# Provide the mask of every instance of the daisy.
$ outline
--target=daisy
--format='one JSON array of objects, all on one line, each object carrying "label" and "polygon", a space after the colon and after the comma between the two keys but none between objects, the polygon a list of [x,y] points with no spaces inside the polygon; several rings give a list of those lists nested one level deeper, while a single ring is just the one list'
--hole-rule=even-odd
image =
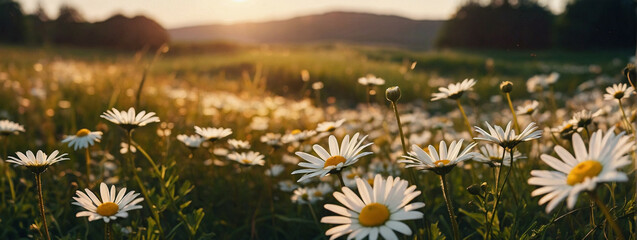
[{"label": "daisy", "polygon": [[196,133],[203,137],[204,139],[205,140],[213,142],[217,140],[228,136],[232,134],[233,133],[232,129],[226,128],[209,128],[211,127],[202,128],[197,126],[193,127],[195,128]]},{"label": "daisy", "polygon": [[62,141],[62,143],[68,143],[69,147],[73,147],[74,150],[83,149],[88,147],[94,145],[95,142],[100,142],[103,133],[101,131],[97,131],[93,132],[85,128],[80,130],[74,135],[70,135],[65,137]]},{"label": "daisy", "polygon": [[177,136],[177,139],[187,146],[188,148],[193,149],[199,148],[204,140],[200,135],[189,135],[181,134]]},{"label": "daisy", "polygon": [[550,129],[552,133],[557,133],[563,139],[570,139],[574,133],[576,133],[578,129],[575,121],[571,120],[568,120],[561,123],[558,127],[552,128]]},{"label": "daisy", "polygon": [[272,147],[277,148],[281,146],[282,146],[283,143],[281,141],[281,134],[275,133],[266,133],[266,134],[260,137],[260,141]]},{"label": "daisy", "polygon": [[511,129],[511,121],[509,121],[505,129],[502,129],[502,127],[496,125],[495,124],[493,128],[488,122],[485,122],[489,130],[488,133],[481,128],[476,126],[477,130],[475,131],[479,133],[483,136],[473,138],[476,140],[483,140],[498,144],[504,148],[511,149],[518,145],[519,143],[535,139],[540,138],[542,134],[542,130],[537,130],[537,126],[533,121],[518,135],[516,135],[515,130]]},{"label": "daisy", "polygon": [[294,191],[292,197],[291,195],[291,200],[293,203],[302,204],[309,204],[310,202],[310,197],[308,193],[308,188],[306,187],[302,187],[300,188],[296,188]]},{"label": "daisy", "polygon": [[586,110],[582,110],[580,111],[575,113],[572,118],[571,121],[575,123],[578,128],[585,128],[592,123],[594,118],[599,116],[603,112],[599,111],[598,111],[594,113],[590,111]]},{"label": "daisy", "polygon": [[[480,147],[480,154],[476,154],[473,156],[473,160],[478,162],[487,163],[493,166],[499,166],[501,163],[505,166],[511,166],[511,158],[509,154],[505,154],[505,149],[501,147],[497,144],[488,144]],[[516,161],[520,159],[524,159],[527,157],[523,156],[517,149],[514,150],[513,161]],[[504,154],[504,160],[501,159]]]},{"label": "daisy", "polygon": [[320,123],[318,125],[316,129],[317,132],[332,132],[338,128],[338,127],[342,126],[345,121],[345,119],[341,119],[337,121],[328,121]]},{"label": "daisy", "polygon": [[142,208],[142,206],[137,204],[143,201],[143,198],[136,198],[139,194],[134,191],[126,192],[126,188],[122,188],[116,195],[116,189],[114,185],[109,189],[105,183],[101,183],[100,186],[101,201],[91,190],[85,189],[85,193],[79,190],[75,191],[77,196],[72,198],[76,201],[71,204],[84,208],[85,210],[77,213],[75,217],[88,217],[88,221],[92,221],[102,219],[106,224],[118,218],[128,218],[128,211]]},{"label": "daisy", "polygon": [[235,139],[230,139],[227,141],[231,148],[235,150],[249,149],[251,146],[249,142]]},{"label": "daisy", "polygon": [[535,100],[534,100],[530,102],[526,102],[525,105],[521,106],[518,106],[517,109],[516,113],[522,115],[531,115],[537,110],[539,106],[539,102]]},{"label": "daisy", "polygon": [[160,122],[159,117],[155,116],[155,112],[150,112],[142,111],[136,114],[135,110],[132,106],[128,111],[120,111],[114,108],[103,113],[100,117],[120,126],[128,131],[138,127],[144,126],[150,123],[156,122]]},{"label": "daisy", "polygon": [[17,165],[25,166],[34,173],[39,174],[46,170],[49,166],[61,161],[68,160],[70,159],[65,157],[67,155],[66,153],[58,155],[59,151],[57,150],[54,151],[48,156],[40,150],[34,155],[32,151],[29,150],[24,154],[20,152],[16,152],[17,157],[9,156],[6,162],[13,163]]},{"label": "daisy", "polygon": [[358,83],[364,86],[380,86],[385,84],[385,80],[381,78],[379,78],[371,74],[369,74],[365,77],[362,77],[358,79]]},{"label": "daisy", "polygon": [[285,166],[281,164],[275,164],[270,167],[270,168],[265,171],[265,175],[273,177],[277,177],[278,176],[285,170]]},{"label": "daisy", "polygon": [[265,163],[264,159],[264,155],[261,154],[257,152],[251,151],[250,152],[244,153],[240,153],[234,152],[228,155],[227,157],[231,160],[235,161],[241,164],[250,166],[257,165],[263,166]]},{"label": "daisy", "polygon": [[3,135],[17,134],[20,132],[25,132],[24,126],[21,125],[17,123],[13,122],[9,120],[0,120],[0,134]]},{"label": "daisy", "polygon": [[329,183],[321,183],[316,186],[316,187],[307,189],[307,193],[309,198],[310,203],[316,203],[316,202],[324,200],[325,196],[326,196],[334,191],[333,190]]},{"label": "daisy", "polygon": [[476,80],[472,79],[465,79],[465,80],[459,83],[457,83],[449,84],[447,88],[443,87],[441,87],[437,90],[441,91],[438,93],[434,93],[432,99],[430,100],[434,101],[442,99],[451,99],[455,100],[460,98],[463,94],[466,91],[474,89],[472,87],[476,84]]},{"label": "daisy", "polygon": [[316,176],[322,177],[332,172],[337,173],[343,169],[354,164],[362,157],[372,154],[372,152],[367,152],[359,153],[365,148],[373,144],[374,143],[369,143],[362,145],[367,136],[364,136],[358,141],[359,133],[355,133],[351,139],[347,134],[343,139],[340,148],[336,139],[337,138],[330,134],[329,141],[329,146],[330,152],[326,151],[323,147],[317,144],[313,145],[313,149],[319,157],[314,156],[304,152],[296,152],[296,155],[307,161],[299,163],[298,166],[304,167],[307,169],[300,169],[291,173],[294,174],[305,174],[297,181],[300,182]]},{"label": "daisy", "polygon": [[339,215],[336,216],[326,216],[321,219],[321,223],[334,224],[338,225],[326,231],[326,235],[332,240],[344,235],[348,234],[348,239],[362,239],[368,236],[371,239],[378,239],[379,234],[385,239],[399,239],[394,231],[407,235],[411,235],[412,231],[409,226],[402,222],[406,220],[414,220],[423,218],[423,213],[416,210],[425,207],[424,203],[420,202],[408,203],[422,193],[416,190],[416,185],[408,186],[408,182],[399,178],[390,177],[384,180],[379,173],[375,177],[373,187],[366,181],[359,178],[356,180],[358,188],[359,195],[346,187],[342,187],[342,192],[334,192],[333,196],[343,205],[325,204],[325,208]]},{"label": "daisy", "polygon": [[631,163],[627,154],[634,143],[622,132],[616,135],[611,127],[604,136],[601,129],[591,135],[588,150],[579,133],[574,134],[572,138],[574,156],[564,148],[558,145],[554,149],[560,159],[546,154],[541,155],[541,160],[556,170],[531,170],[532,177],[528,180],[528,184],[542,186],[532,192],[532,196],[545,195],[539,200],[539,204],[548,203],[546,209],[547,213],[552,211],[558,204],[566,198],[568,208],[572,209],[576,203],[579,193],[583,191],[592,191],[600,184],[606,182],[623,182],[628,181],[627,175],[619,169]]},{"label": "daisy", "polygon": [[316,135],[317,133],[316,131],[312,130],[304,130],[302,131],[298,129],[296,129],[283,136],[281,140],[284,143],[302,142],[307,140]]},{"label": "daisy", "polygon": [[404,159],[397,161],[400,163],[405,163],[407,169],[412,167],[424,171],[430,170],[440,175],[443,175],[447,173],[460,162],[473,158],[473,153],[468,152],[477,144],[475,143],[471,143],[461,151],[463,141],[462,139],[457,142],[452,141],[448,149],[444,140],[440,142],[438,150],[432,145],[429,145],[426,151],[421,148],[417,145],[412,145],[412,152],[408,152],[409,156],[403,156]]},{"label": "daisy", "polygon": [[612,87],[607,87],[606,90],[606,94],[604,94],[604,100],[610,100],[617,99],[619,100],[629,98],[630,96],[634,91],[633,87],[628,85],[624,83],[619,83],[621,84],[615,84],[614,83]]}]

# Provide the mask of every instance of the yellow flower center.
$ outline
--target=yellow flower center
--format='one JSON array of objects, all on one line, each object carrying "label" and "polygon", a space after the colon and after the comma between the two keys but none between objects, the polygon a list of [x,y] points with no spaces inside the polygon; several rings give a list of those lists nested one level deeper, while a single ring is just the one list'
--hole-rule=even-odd
[{"label": "yellow flower center", "polygon": [[322,197],[323,195],[324,194],[320,191],[315,191],[313,194],[314,197]]},{"label": "yellow flower center", "polygon": [[332,125],[332,126],[327,127],[325,131],[330,132],[335,130],[336,129],[335,126]]},{"label": "yellow flower center", "polygon": [[360,224],[366,227],[373,227],[382,225],[389,219],[390,215],[389,209],[385,205],[378,203],[372,203],[365,206],[361,211],[358,218]]},{"label": "yellow flower center", "polygon": [[77,137],[82,137],[86,136],[90,134],[90,130],[89,130],[85,128],[84,129],[80,129],[76,134]]},{"label": "yellow flower center", "polygon": [[243,159],[242,158],[241,163],[245,164],[249,164],[252,162],[248,159]]},{"label": "yellow flower center", "polygon": [[368,180],[367,178],[367,181],[370,185],[371,186],[373,187],[374,183],[374,179],[373,178],[369,178]]},{"label": "yellow flower center", "polygon": [[102,216],[106,216],[107,217],[115,215],[118,211],[119,210],[119,206],[116,204],[112,202],[106,202],[104,203],[103,203],[97,207],[96,212]]},{"label": "yellow flower center", "polygon": [[335,155],[337,156],[332,156],[326,160],[324,164],[324,168],[331,166],[336,166],[341,163],[345,163],[346,161],[347,160],[343,157],[339,155]]},{"label": "yellow flower center", "polygon": [[295,129],[290,133],[293,135],[295,135],[301,133],[301,130],[297,129]]},{"label": "yellow flower center", "polygon": [[436,166],[444,166],[449,164],[450,162],[450,160],[437,160],[439,161],[435,161],[434,164]]},{"label": "yellow flower center", "polygon": [[579,163],[570,171],[567,177],[567,184],[571,186],[583,182],[586,178],[591,178],[598,175],[602,171],[603,167],[599,162],[592,160],[588,160]]},{"label": "yellow flower center", "polygon": [[351,173],[347,175],[346,174],[346,178],[350,179],[354,179],[355,177],[359,176],[359,175],[355,173]]}]

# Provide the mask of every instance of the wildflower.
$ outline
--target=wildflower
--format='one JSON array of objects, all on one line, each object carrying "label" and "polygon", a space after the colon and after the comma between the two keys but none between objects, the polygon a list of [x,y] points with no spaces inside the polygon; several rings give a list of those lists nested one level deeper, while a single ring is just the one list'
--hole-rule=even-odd
[{"label": "wildflower", "polygon": [[12,134],[17,134],[20,132],[25,132],[24,126],[21,125],[17,123],[13,122],[9,120],[0,120],[0,135],[2,135],[6,136]]},{"label": "wildflower", "polygon": [[249,166],[258,165],[263,166],[265,163],[264,159],[264,155],[261,154],[257,152],[251,151],[250,152],[244,153],[239,153],[235,152],[231,153],[227,156],[228,158],[229,159],[237,162],[241,164]]},{"label": "wildflower", "polygon": [[568,121],[565,121],[557,127],[553,128],[551,128],[551,132],[559,134],[559,136],[563,139],[570,139],[573,134],[577,132],[578,129],[575,121],[571,120],[566,120]]},{"label": "wildflower", "polygon": [[230,139],[227,141],[231,148],[235,150],[249,149],[251,146],[249,142],[235,139]]},{"label": "wildflower", "polygon": [[85,193],[79,190],[75,191],[77,196],[72,198],[76,201],[71,204],[79,206],[86,210],[77,213],[75,217],[88,217],[88,221],[92,221],[102,219],[106,224],[118,218],[128,218],[128,211],[134,210],[143,208],[142,206],[137,204],[143,201],[143,198],[136,198],[139,194],[134,191],[126,192],[126,188],[122,188],[116,195],[116,189],[114,185],[109,189],[105,183],[101,183],[100,186],[101,202],[91,190],[85,189]]},{"label": "wildflower", "polygon": [[75,135],[71,135],[66,137],[62,141],[62,143],[68,143],[69,147],[73,147],[74,150],[83,149],[88,147],[94,145],[95,142],[100,142],[103,133],[101,131],[97,131],[93,132],[85,128],[78,131]]},{"label": "wildflower", "polygon": [[528,101],[522,106],[518,106],[517,109],[516,113],[522,115],[531,115],[536,111],[537,111],[539,104],[539,102],[535,100],[529,102]]},{"label": "wildflower", "polygon": [[449,84],[447,88],[443,87],[441,87],[437,90],[441,91],[438,93],[434,93],[432,99],[430,100],[434,101],[442,99],[451,99],[455,100],[460,98],[463,94],[465,91],[472,90],[476,82],[476,80],[472,79],[465,79],[465,80],[459,83]]},{"label": "wildflower", "polygon": [[276,148],[280,147],[283,143],[281,141],[281,134],[269,133],[267,133],[259,138],[262,143],[265,143],[270,146]]},{"label": "wildflower", "polygon": [[408,203],[422,193],[413,185],[408,187],[408,182],[399,178],[390,177],[384,180],[379,173],[374,179],[374,183],[373,187],[367,182],[359,178],[356,180],[360,196],[355,193],[347,187],[343,187],[341,192],[334,192],[333,196],[344,206],[327,204],[323,207],[339,215],[335,216],[326,216],[321,219],[321,223],[334,224],[339,225],[327,230],[326,234],[332,240],[349,233],[348,238],[353,238],[362,239],[369,236],[369,239],[378,239],[379,234],[385,239],[399,239],[394,231],[407,235],[412,235],[412,230],[402,221],[419,219],[423,218],[423,214],[416,210],[425,206],[422,202]]},{"label": "wildflower", "polygon": [[312,130],[304,130],[302,131],[298,129],[296,129],[283,136],[281,140],[284,143],[302,142],[307,140],[317,134],[316,131]]},{"label": "wildflower", "polygon": [[318,125],[316,129],[317,132],[332,132],[337,129],[337,128],[342,126],[345,121],[345,119],[341,119],[337,121],[328,121],[320,123]]},{"label": "wildflower", "polygon": [[329,138],[329,146],[330,152],[326,151],[323,147],[317,144],[313,145],[313,149],[319,157],[314,156],[304,152],[296,152],[296,155],[307,161],[299,163],[298,166],[304,167],[307,169],[300,169],[291,173],[294,174],[305,174],[297,181],[300,182],[315,176],[323,177],[329,173],[339,173],[342,169],[352,165],[358,161],[362,157],[372,154],[372,152],[367,152],[359,153],[365,148],[373,144],[372,143],[362,144],[367,137],[366,135],[359,140],[358,141],[359,133],[357,133],[350,139],[349,135],[346,135],[343,139],[340,148],[336,139],[332,134]]},{"label": "wildflower", "polygon": [[606,94],[604,94],[604,99],[607,100],[611,100],[615,99],[619,100],[629,98],[630,96],[634,91],[633,86],[629,87],[628,85],[624,83],[619,83],[621,84],[615,84],[614,83],[612,87],[607,87],[606,90]]},{"label": "wildflower", "polygon": [[136,114],[135,110],[132,106],[128,111],[120,111],[114,108],[103,113],[100,117],[101,117],[113,123],[118,125],[128,131],[129,131],[138,127],[144,126],[150,123],[156,122],[160,122],[159,117],[155,116],[155,112],[150,112],[142,111]]},{"label": "wildflower", "polygon": [[48,167],[60,161],[69,160],[69,158],[66,158],[66,153],[58,155],[59,151],[57,150],[54,151],[48,156],[43,152],[39,150],[35,155],[29,150],[24,154],[20,152],[16,152],[17,157],[9,156],[6,162],[12,163],[24,166],[34,173],[37,174],[44,172]]},{"label": "wildflower", "polygon": [[507,125],[505,130],[495,124],[493,128],[488,122],[485,122],[489,130],[489,134],[481,128],[476,126],[477,130],[475,131],[479,133],[483,136],[473,138],[479,140],[483,140],[498,144],[506,149],[511,149],[518,145],[519,143],[536,139],[541,137],[542,130],[537,130],[537,126],[533,121],[518,135],[516,135],[515,130],[511,129],[511,121],[509,121]]},{"label": "wildflower", "polygon": [[181,134],[177,136],[177,139],[187,146],[188,148],[193,149],[199,148],[204,140],[200,135],[187,135]]},{"label": "wildflower", "polygon": [[380,86],[385,84],[385,80],[381,78],[379,78],[371,74],[369,74],[365,77],[362,77],[358,79],[358,83],[364,86]]},{"label": "wildflower", "polygon": [[209,127],[203,128],[196,126],[195,127],[196,133],[203,137],[205,139],[204,140],[213,142],[217,140],[228,136],[232,134],[233,132],[231,129],[227,128],[211,128]]},{"label": "wildflower", "polygon": [[452,141],[448,149],[444,140],[440,142],[438,151],[433,145],[429,145],[426,151],[416,145],[412,145],[412,152],[408,152],[409,156],[403,156],[404,159],[398,161],[401,163],[405,163],[407,168],[411,168],[412,167],[422,171],[430,170],[440,175],[443,175],[447,173],[460,162],[473,158],[473,153],[468,152],[477,144],[475,143],[471,143],[460,153],[463,141],[462,139],[457,142]]},{"label": "wildflower", "polygon": [[270,168],[266,170],[265,174],[268,176],[275,177],[279,176],[285,169],[285,166],[280,164],[275,164],[270,167]]},{"label": "wildflower", "polygon": [[553,149],[561,159],[545,154],[540,157],[543,161],[557,171],[537,170],[530,171],[532,176],[528,181],[529,184],[542,187],[535,190],[530,194],[534,196],[545,195],[539,200],[539,204],[548,203],[545,211],[550,212],[562,201],[567,197],[567,205],[569,209],[573,208],[581,191],[592,191],[600,184],[606,182],[621,182],[628,181],[627,175],[618,169],[630,164],[628,153],[634,143],[622,132],[616,135],[611,127],[604,136],[601,129],[591,135],[588,150],[580,135],[576,133],[572,137],[574,156],[561,146],[557,146]]},{"label": "wildflower", "polygon": [[[480,162],[487,163],[493,166],[498,166],[502,164],[505,166],[510,166],[512,161],[510,155],[505,153],[505,149],[501,147],[497,144],[486,144],[479,148],[481,154],[474,154],[473,160]],[[517,149],[514,150],[513,161],[516,161],[520,159],[524,159],[527,157],[523,156]],[[504,156],[504,159],[501,158]]]}]

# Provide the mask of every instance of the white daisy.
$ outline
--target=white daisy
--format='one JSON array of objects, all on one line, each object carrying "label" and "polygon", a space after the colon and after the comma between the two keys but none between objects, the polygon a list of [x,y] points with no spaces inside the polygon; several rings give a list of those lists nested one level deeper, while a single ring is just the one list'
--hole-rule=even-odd
[{"label": "white daisy", "polygon": [[617,100],[623,99],[631,97],[630,96],[634,91],[633,87],[631,85],[630,88],[627,84],[623,83],[619,83],[621,84],[615,84],[614,83],[612,87],[607,87],[606,90],[607,94],[604,94],[604,100],[610,100],[619,99]]},{"label": "white daisy", "polygon": [[345,119],[341,119],[337,121],[328,121],[320,123],[318,125],[316,129],[317,132],[331,132],[342,126],[345,121]]},{"label": "white daisy", "polygon": [[57,150],[54,151],[48,156],[40,150],[34,155],[32,151],[29,150],[24,154],[20,152],[16,152],[17,157],[9,156],[6,162],[13,163],[19,165],[25,166],[35,174],[41,173],[47,169],[51,165],[55,163],[70,159],[65,157],[67,155],[66,153],[58,155],[59,151]]},{"label": "white daisy", "polygon": [[329,146],[330,152],[326,151],[323,147],[317,144],[313,145],[313,148],[319,157],[314,156],[304,152],[296,152],[296,155],[307,161],[299,163],[298,166],[307,168],[294,171],[292,174],[305,174],[297,181],[300,182],[315,176],[322,177],[333,171],[337,172],[344,168],[354,164],[362,157],[372,154],[372,152],[367,152],[359,153],[365,148],[373,144],[374,143],[369,143],[362,145],[367,136],[362,137],[358,142],[359,133],[357,133],[350,139],[349,135],[346,135],[343,139],[340,148],[336,139],[332,134],[329,138]]},{"label": "white daisy", "polygon": [[402,221],[419,219],[423,218],[423,213],[416,210],[425,206],[422,202],[408,203],[422,193],[413,185],[408,187],[408,182],[399,178],[390,177],[385,180],[379,174],[375,176],[373,187],[367,182],[359,178],[357,180],[358,190],[360,197],[354,192],[346,187],[342,187],[342,192],[334,192],[333,196],[344,206],[325,204],[325,208],[339,215],[336,216],[326,216],[321,219],[321,223],[334,224],[338,225],[326,231],[326,235],[332,240],[344,235],[349,234],[347,239],[362,239],[369,236],[369,239],[378,239],[379,234],[385,239],[389,240],[398,239],[394,231],[407,235],[412,235],[412,230]]},{"label": "white daisy", "polygon": [[285,170],[285,166],[281,164],[275,164],[270,167],[270,168],[265,171],[265,175],[273,177],[277,177],[278,176]]},{"label": "white daisy", "polygon": [[594,113],[590,111],[586,110],[581,110],[581,111],[574,113],[572,118],[571,121],[575,123],[578,128],[584,128],[592,123],[594,118],[600,116],[602,112],[603,111],[598,111]]},{"label": "white daisy", "polygon": [[248,166],[258,165],[263,166],[265,163],[264,159],[264,155],[261,154],[257,152],[251,151],[249,152],[245,153],[239,153],[235,152],[231,153],[227,156],[228,158],[229,159],[237,162],[244,165],[250,165]]},{"label": "white daisy", "polygon": [[9,120],[0,120],[0,134],[3,135],[17,134],[20,132],[25,132],[24,126],[21,125],[17,123],[13,122]]},{"label": "white daisy", "polygon": [[412,145],[412,151],[408,153],[410,156],[403,156],[404,159],[397,161],[400,163],[405,163],[407,168],[415,168],[418,170],[431,170],[438,174],[443,175],[447,173],[458,163],[473,158],[473,153],[469,152],[477,143],[471,143],[461,151],[463,141],[462,139],[457,142],[452,141],[448,149],[444,140],[440,142],[438,151],[433,145],[429,145],[426,151],[421,148],[417,145]]},{"label": "white daisy", "polygon": [[177,139],[187,146],[189,148],[194,149],[199,148],[204,140],[200,135],[189,135],[181,134],[177,136]]},{"label": "white daisy", "polygon": [[574,133],[576,133],[578,129],[577,124],[573,119],[562,122],[558,127],[552,128],[550,129],[552,133],[554,133],[559,134],[560,138],[565,139],[570,139]]},{"label": "white daisy", "polygon": [[209,127],[203,128],[197,126],[193,127],[195,128],[196,133],[203,137],[205,140],[214,142],[215,141],[222,138],[226,137],[232,134],[233,132],[231,129],[227,128],[213,128]]},{"label": "white daisy", "polygon": [[251,146],[249,142],[235,139],[229,139],[227,142],[232,149],[237,150],[249,149]]},{"label": "white daisy", "polygon": [[[478,162],[487,163],[493,166],[499,166],[501,163],[505,166],[511,166],[511,161],[510,152],[505,152],[505,149],[497,144],[486,144],[479,148],[481,154],[474,154],[473,160]],[[527,158],[517,150],[514,150],[513,161]],[[501,159],[504,154],[504,160]]]},{"label": "white daisy", "polygon": [[120,111],[114,108],[103,113],[100,117],[101,117],[113,123],[117,124],[123,128],[127,130],[131,130],[138,127],[144,126],[150,123],[156,122],[160,122],[159,117],[155,116],[155,112],[150,112],[142,111],[136,114],[135,110],[132,106],[128,111]]},{"label": "white daisy", "polygon": [[77,212],[76,217],[88,217],[88,221],[92,221],[102,219],[107,223],[118,218],[128,218],[128,211],[142,208],[142,206],[137,204],[143,201],[143,198],[136,198],[139,194],[134,191],[126,192],[126,188],[122,188],[116,195],[116,190],[115,185],[111,186],[110,191],[105,183],[101,183],[100,186],[101,202],[91,190],[85,189],[85,193],[79,190],[75,191],[77,196],[72,198],[76,201],[72,203],[85,209],[85,211]]},{"label": "white daisy", "polygon": [[531,115],[538,109],[539,103],[538,101],[534,100],[529,102],[530,101],[525,102],[525,104],[521,106],[518,106],[517,109],[516,113],[520,115]]},{"label": "white daisy", "polygon": [[302,204],[306,204],[310,203],[310,198],[308,192],[308,188],[304,187],[300,187],[302,188],[298,188],[294,189],[293,195],[291,196],[291,200],[293,203]]},{"label": "white daisy", "polygon": [[433,96],[431,100],[434,101],[442,99],[451,99],[455,100],[460,98],[463,94],[466,91],[474,89],[472,87],[476,84],[476,80],[472,79],[466,79],[459,83],[457,83],[449,84],[447,88],[443,87],[441,87],[437,90],[441,91],[438,93],[433,93]]},{"label": "white daisy", "polygon": [[317,134],[317,132],[313,130],[304,130],[302,131],[298,129],[296,129],[282,137],[281,141],[286,144],[296,142],[301,142],[305,141],[309,139]]},{"label": "white daisy", "polygon": [[93,132],[87,129],[81,129],[74,135],[70,135],[65,137],[62,141],[62,143],[68,143],[69,147],[73,147],[75,150],[87,148],[90,146],[94,145],[95,142],[100,142],[103,133],[101,131],[97,131]]},{"label": "white daisy", "polygon": [[381,78],[379,78],[371,74],[368,74],[367,76],[359,78],[358,81],[358,83],[364,86],[380,86],[385,84],[385,80]]},{"label": "white daisy", "polygon": [[260,137],[260,141],[272,147],[279,147],[283,144],[281,141],[281,134],[275,133],[266,133],[266,134]]},{"label": "white daisy", "polygon": [[316,203],[316,202],[324,200],[325,196],[326,196],[334,191],[333,190],[329,183],[321,183],[316,186],[316,187],[312,188],[308,188],[307,193],[308,194],[310,203]]},{"label": "white daisy", "polygon": [[493,128],[488,122],[484,121],[489,130],[489,133],[476,125],[476,132],[480,133],[483,136],[473,138],[476,140],[483,140],[498,144],[506,149],[510,149],[518,145],[519,143],[535,139],[540,138],[542,134],[542,130],[537,130],[537,126],[535,122],[531,122],[518,136],[515,132],[511,127],[511,121],[509,121],[507,125],[505,130],[495,124]]},{"label": "white daisy", "polygon": [[544,154],[540,157],[543,161],[557,171],[537,170],[530,171],[532,176],[527,182],[532,185],[543,186],[531,192],[532,196],[545,195],[539,200],[539,204],[548,203],[545,211],[550,212],[562,201],[567,197],[567,205],[569,209],[573,208],[577,200],[578,194],[583,191],[593,191],[599,183],[608,182],[621,182],[629,180],[627,175],[618,169],[631,163],[628,154],[634,142],[622,132],[616,135],[611,127],[604,136],[601,129],[591,135],[588,150],[580,135],[576,133],[572,138],[574,156],[564,148],[558,145],[554,149],[560,159]]}]

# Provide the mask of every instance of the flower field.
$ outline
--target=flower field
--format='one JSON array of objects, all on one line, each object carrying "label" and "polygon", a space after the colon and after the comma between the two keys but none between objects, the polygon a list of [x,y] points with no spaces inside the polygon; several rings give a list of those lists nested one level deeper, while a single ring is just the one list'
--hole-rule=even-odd
[{"label": "flower field", "polygon": [[511,53],[494,51],[414,52],[399,49],[336,45],[253,47],[215,53],[187,53],[165,46],[154,52],[110,52],[72,48],[37,49],[0,45],[0,235],[0,239],[451,239],[636,239],[637,108],[634,65],[630,65],[630,52],[583,53]]}]

